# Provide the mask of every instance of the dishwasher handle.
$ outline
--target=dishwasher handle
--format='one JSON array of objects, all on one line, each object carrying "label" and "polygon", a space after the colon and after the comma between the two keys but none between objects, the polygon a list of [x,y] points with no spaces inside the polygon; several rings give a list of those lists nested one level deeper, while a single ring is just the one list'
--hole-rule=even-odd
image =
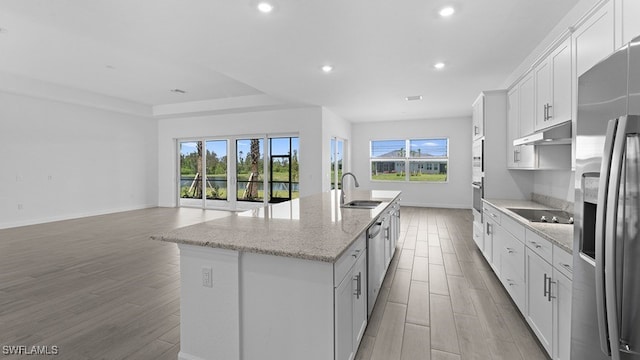
[{"label": "dishwasher handle", "polygon": [[[371,239],[372,239],[378,236],[380,233],[381,232],[383,223],[381,222],[377,222],[369,228],[367,232],[368,234],[368,238]],[[376,229],[375,231],[372,229]]]}]

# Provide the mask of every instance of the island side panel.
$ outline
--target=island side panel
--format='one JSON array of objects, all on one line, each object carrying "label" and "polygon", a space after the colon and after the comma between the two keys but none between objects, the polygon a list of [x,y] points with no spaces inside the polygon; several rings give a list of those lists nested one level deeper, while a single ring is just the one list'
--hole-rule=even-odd
[{"label": "island side panel", "polygon": [[242,356],[243,360],[286,360],[290,359],[325,360],[334,358],[334,296],[333,263],[244,252],[241,256],[241,311]]},{"label": "island side panel", "polygon": [[[239,253],[235,251],[182,244],[178,244],[180,251],[181,290],[180,307],[181,320],[180,325],[181,337],[180,341],[181,349],[178,357],[182,360],[197,360],[201,359],[214,360],[240,360],[239,299]],[[212,287],[203,286],[203,268],[212,268]]]}]

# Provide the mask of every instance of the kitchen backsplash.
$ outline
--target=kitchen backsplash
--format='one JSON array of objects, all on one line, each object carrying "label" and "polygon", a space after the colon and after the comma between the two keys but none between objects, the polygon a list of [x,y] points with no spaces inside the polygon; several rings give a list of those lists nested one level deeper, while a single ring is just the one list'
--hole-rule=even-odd
[{"label": "kitchen backsplash", "polygon": [[564,200],[545,195],[534,193],[532,193],[532,201],[549,206],[550,207],[568,212],[572,214],[574,213],[574,203]]}]

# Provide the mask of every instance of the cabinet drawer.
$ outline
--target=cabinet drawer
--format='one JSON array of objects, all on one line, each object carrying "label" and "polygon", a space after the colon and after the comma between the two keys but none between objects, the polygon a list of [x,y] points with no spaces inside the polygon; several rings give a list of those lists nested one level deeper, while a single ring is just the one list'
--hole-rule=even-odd
[{"label": "cabinet drawer", "polygon": [[483,215],[487,218],[491,219],[492,220],[497,224],[501,224],[501,212],[492,206],[485,203],[483,205]]},{"label": "cabinet drawer", "polygon": [[525,251],[525,247],[523,243],[511,235],[512,234],[505,233],[502,240],[501,261],[501,267],[511,267],[512,275],[524,279],[524,269]]},{"label": "cabinet drawer", "polygon": [[365,234],[362,234],[341,256],[334,265],[334,286],[338,286],[342,280],[361,255],[365,253],[366,247]]},{"label": "cabinet drawer", "polygon": [[550,263],[552,262],[553,247],[551,242],[543,238],[529,229],[526,229],[526,245],[532,250],[546,261]]},{"label": "cabinet drawer", "polygon": [[518,239],[525,239],[525,227],[520,223],[513,219],[509,216],[502,216],[501,222],[501,226],[513,235]]},{"label": "cabinet drawer", "polygon": [[502,267],[501,280],[505,288],[522,313],[524,310],[526,289],[524,279],[524,277],[518,274],[522,272],[521,268],[524,269],[524,264],[521,263],[517,265],[503,262]]},{"label": "cabinet drawer", "polygon": [[566,276],[570,279],[572,279],[573,259],[572,255],[556,245],[553,245],[553,267]]}]

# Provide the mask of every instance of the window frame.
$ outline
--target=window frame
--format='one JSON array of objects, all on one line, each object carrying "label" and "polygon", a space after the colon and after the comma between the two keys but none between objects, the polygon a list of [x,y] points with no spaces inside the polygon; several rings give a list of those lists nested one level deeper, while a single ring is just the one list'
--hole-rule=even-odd
[{"label": "window frame", "polygon": [[[428,184],[445,184],[449,182],[450,178],[449,163],[450,165],[450,138],[446,136],[433,136],[429,137],[416,137],[401,139],[402,138],[379,139],[371,139],[369,142],[369,181],[376,182],[387,183],[392,182],[396,183],[401,182],[405,183]],[[442,181],[418,180],[411,180],[411,164],[420,163],[428,163],[432,168],[434,162],[446,164],[446,180]],[[428,157],[420,157],[412,156],[411,151],[405,151],[409,149],[412,141],[429,141],[431,140],[446,140],[446,156]],[[372,170],[375,162],[398,162],[403,163],[403,168],[404,176],[392,180],[374,179]],[[383,142],[386,141],[393,141],[397,142],[404,141],[404,156],[388,157],[382,158],[373,156],[373,146],[374,142]]]}]

